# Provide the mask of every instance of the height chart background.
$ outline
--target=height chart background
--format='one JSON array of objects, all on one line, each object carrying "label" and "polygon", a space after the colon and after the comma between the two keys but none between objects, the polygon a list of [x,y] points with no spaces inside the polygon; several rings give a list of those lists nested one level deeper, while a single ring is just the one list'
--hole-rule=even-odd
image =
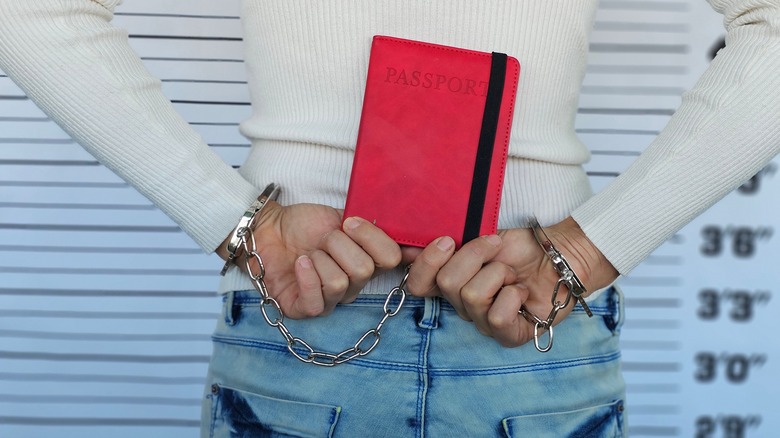
[{"label": "height chart background", "polygon": [[[41,113],[5,75],[0,72],[0,437],[80,436],[147,437],[188,437],[197,435],[202,387],[211,348],[209,338],[220,302],[215,295],[219,259],[202,255],[191,241],[142,197],[98,163]],[[778,343],[770,334],[777,332],[776,268],[778,179],[775,162],[672,238],[621,283],[627,297],[623,342],[631,437],[770,437],[780,426],[772,394],[778,392]],[[587,168],[596,191],[608,184],[651,142],[679,105],[680,97],[704,69],[723,34],[721,19],[703,0],[620,0],[600,2],[576,127],[594,154]],[[239,166],[248,150],[248,143],[238,132],[237,123],[249,114],[239,19],[239,1],[127,0],[118,10],[114,23],[128,29],[131,43],[151,71],[162,79],[164,90],[180,112],[228,163]]]}]

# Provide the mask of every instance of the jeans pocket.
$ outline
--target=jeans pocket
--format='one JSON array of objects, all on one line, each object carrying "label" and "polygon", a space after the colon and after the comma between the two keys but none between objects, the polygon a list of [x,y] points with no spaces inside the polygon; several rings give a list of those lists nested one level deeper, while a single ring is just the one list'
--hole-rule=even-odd
[{"label": "jeans pocket", "polygon": [[212,403],[210,432],[209,436],[213,438],[234,437],[266,437],[270,438],[299,437],[312,438],[331,437],[340,413],[341,407],[279,399],[214,384],[210,397]]},{"label": "jeans pocket", "polygon": [[532,437],[537,438],[618,438],[623,436],[623,400],[618,400],[611,403],[572,411],[519,416],[506,418],[502,422],[503,428],[508,438]]}]

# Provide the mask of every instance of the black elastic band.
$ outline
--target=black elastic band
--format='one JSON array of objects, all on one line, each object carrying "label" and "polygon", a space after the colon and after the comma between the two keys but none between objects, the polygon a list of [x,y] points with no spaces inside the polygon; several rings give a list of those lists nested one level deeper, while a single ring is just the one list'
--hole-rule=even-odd
[{"label": "black elastic band", "polygon": [[495,140],[497,131],[506,75],[507,54],[493,52],[485,106],[473,176],[462,242],[465,243],[479,236],[489,179]]}]

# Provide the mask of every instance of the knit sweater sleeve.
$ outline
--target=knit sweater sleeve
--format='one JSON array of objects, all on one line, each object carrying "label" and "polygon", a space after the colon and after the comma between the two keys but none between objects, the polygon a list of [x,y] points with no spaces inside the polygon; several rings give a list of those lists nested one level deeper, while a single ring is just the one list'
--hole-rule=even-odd
[{"label": "knit sweater sleeve", "polygon": [[126,32],[110,24],[115,6],[121,0],[1,0],[0,5],[0,68],[8,74],[44,112],[101,162],[140,191],[170,217],[206,251],[213,251],[228,234],[247,207],[260,192],[211,151],[201,138],[175,111],[171,103],[162,93],[160,81],[150,75],[129,45]]},{"label": "knit sweater sleeve", "polygon": [[627,274],[675,232],[758,171],[780,151],[780,8],[780,0],[709,0],[713,7],[723,15],[727,32],[726,47],[721,50],[692,90],[684,95],[681,105],[659,136],[623,174],[593,198],[574,211],[572,215],[587,235],[621,274]]}]

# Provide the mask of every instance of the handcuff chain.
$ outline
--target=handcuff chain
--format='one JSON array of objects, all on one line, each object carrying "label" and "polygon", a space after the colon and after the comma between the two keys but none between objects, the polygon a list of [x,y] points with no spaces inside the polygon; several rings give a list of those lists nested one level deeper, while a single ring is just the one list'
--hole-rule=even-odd
[{"label": "handcuff chain", "polygon": [[[383,306],[383,316],[376,326],[366,331],[353,346],[335,354],[316,350],[304,340],[293,335],[284,323],[285,316],[277,300],[270,296],[264,278],[266,273],[262,258],[257,251],[254,237],[252,232],[254,217],[244,230],[238,230],[239,244],[244,253],[246,269],[249,273],[253,285],[262,297],[261,310],[263,317],[268,325],[277,329],[287,344],[287,348],[294,357],[303,362],[321,366],[330,367],[347,362],[358,357],[365,356],[375,349],[381,339],[381,330],[388,319],[397,315],[401,309],[406,299],[406,284],[409,274],[409,267],[400,283],[389,292]],[[257,273],[253,270],[250,262],[253,258],[258,264]]]},{"label": "handcuff chain", "polygon": [[[588,316],[592,318],[592,313],[582,296],[586,291],[582,283],[561,253],[555,248],[536,219],[531,217],[531,227],[535,238],[552,262],[554,268],[560,277],[556,283],[551,297],[552,309],[547,318],[543,320],[531,311],[523,304],[518,312],[529,322],[534,325],[534,346],[540,352],[549,352],[553,345],[554,337],[553,325],[559,311],[567,307],[573,298],[582,305]],[[566,297],[562,302],[557,299],[561,285],[565,285],[567,290]],[[544,331],[548,332],[548,341],[545,347],[541,345],[540,339]]]}]

